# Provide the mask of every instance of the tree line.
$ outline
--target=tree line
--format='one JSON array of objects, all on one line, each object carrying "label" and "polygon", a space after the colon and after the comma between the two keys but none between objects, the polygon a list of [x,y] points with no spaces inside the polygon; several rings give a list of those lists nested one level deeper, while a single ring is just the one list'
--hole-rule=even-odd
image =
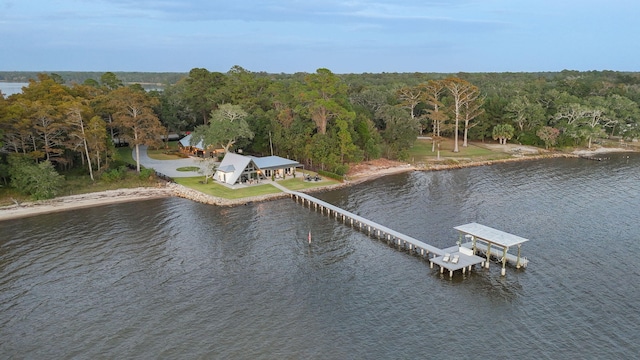
[{"label": "tree line", "polygon": [[341,174],[346,173],[349,164],[377,158],[405,159],[417,136],[431,136],[434,145],[444,137],[453,138],[456,152],[468,145],[468,140],[516,141],[523,144],[543,146],[590,146],[601,139],[613,136],[625,141],[636,138],[640,129],[640,76],[634,73],[598,72],[460,74],[335,74],[327,69],[318,69],[315,73],[272,74],[252,72],[235,65],[226,74],[196,67],[173,83],[165,85],[163,91],[147,91],[139,84],[127,85],[114,73],[106,72],[98,80],[89,77],[81,83],[68,83],[60,74],[38,74],[20,94],[0,97],[0,146],[3,150],[0,174],[5,183],[19,181],[17,168],[41,166],[53,175],[80,167],[92,180],[109,168],[114,156],[114,139],[122,139],[138,152],[138,145],[161,146],[161,139],[171,133],[193,132],[192,140],[215,148],[261,155],[273,154],[297,160],[309,167]]}]

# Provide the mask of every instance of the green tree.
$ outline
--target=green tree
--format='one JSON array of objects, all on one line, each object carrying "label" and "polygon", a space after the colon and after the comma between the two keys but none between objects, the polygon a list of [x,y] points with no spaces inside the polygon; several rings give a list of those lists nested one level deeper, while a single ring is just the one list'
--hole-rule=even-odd
[{"label": "green tree", "polygon": [[26,157],[17,155],[9,156],[9,172],[11,179],[11,185],[23,194],[30,195],[35,200],[49,199],[55,197],[58,193],[65,178],[57,173],[50,161],[44,161],[36,164],[30,159]]},{"label": "green tree", "polygon": [[505,110],[521,132],[523,132],[528,129],[532,129],[539,126],[544,120],[544,115],[545,113],[543,108],[539,103],[531,102],[527,96],[517,96],[506,106]]},{"label": "green tree", "polygon": [[419,121],[415,118],[411,118],[410,114],[398,107],[388,105],[381,108],[376,115],[384,122],[385,126],[382,136],[386,143],[387,147],[387,157],[392,158],[401,158],[406,150],[408,150],[416,141],[420,126]]},{"label": "green tree", "polygon": [[508,124],[499,124],[493,127],[493,139],[495,140],[499,140],[499,144],[505,145],[509,139],[510,140],[513,136],[515,130],[512,125]]},{"label": "green tree", "polygon": [[337,135],[340,152],[340,159],[341,163],[345,163],[345,160],[350,160],[355,158],[358,148],[353,142],[350,130],[350,126],[346,120],[339,118],[336,121]]},{"label": "green tree", "polygon": [[389,104],[389,100],[392,96],[392,93],[390,91],[383,88],[366,88],[361,91],[350,95],[350,101],[353,105],[358,106],[365,110],[371,118],[382,106]]},{"label": "green tree", "polygon": [[[57,83],[46,74],[38,74],[38,80],[29,80],[29,86],[23,89],[23,93],[18,98],[18,104],[22,109],[16,112],[21,117],[15,124],[26,127],[25,131],[29,133],[31,152],[36,159],[42,157],[57,164],[66,164],[66,159],[62,156],[67,145],[67,137],[68,125],[65,118],[63,103],[71,96],[70,89],[63,85]],[[24,118],[29,119],[28,123],[20,124]]]},{"label": "green tree", "polygon": [[252,139],[254,135],[245,119],[248,115],[239,105],[223,104],[218,109],[211,112],[211,117],[209,125],[202,125],[197,127],[194,131],[191,138],[192,146],[202,141],[204,147],[217,146],[224,148],[225,152],[229,152],[230,149],[239,139],[244,138]]},{"label": "green tree", "polygon": [[627,138],[636,136],[636,132],[633,130],[638,128],[640,124],[640,107],[636,102],[624,96],[613,94],[607,98],[607,107],[609,115],[613,122],[611,129],[611,136],[619,134]]},{"label": "green tree", "polygon": [[305,87],[301,93],[299,98],[306,108],[306,112],[316,125],[317,132],[322,135],[326,134],[329,121],[341,117],[351,117],[355,116],[348,107],[347,92],[347,87],[340,78],[327,69],[322,68],[317,70],[315,74],[310,74],[305,77]]},{"label": "green tree", "polygon": [[379,158],[381,155],[381,149],[380,144],[382,143],[382,139],[373,121],[363,114],[358,114],[354,122],[354,126],[357,136],[354,142],[363,152],[363,157],[367,160]]},{"label": "green tree", "polygon": [[105,72],[100,78],[100,84],[110,90],[114,90],[124,86],[123,82],[112,72]]},{"label": "green tree", "polygon": [[208,183],[208,179],[213,178],[214,175],[217,170],[218,165],[215,158],[204,158],[200,160],[200,166],[198,172],[198,173],[202,174],[205,178],[204,183],[206,184]]},{"label": "green tree", "polygon": [[217,105],[223,103],[227,100],[224,95],[224,87],[226,80],[224,74],[216,72],[210,72],[206,69],[202,68],[195,68],[189,71],[188,77],[183,80],[185,87],[184,92],[185,102],[188,108],[192,113],[194,117],[202,121],[201,124],[207,124],[209,120],[209,114],[215,109]]},{"label": "green tree", "polygon": [[179,82],[178,84],[165,87],[164,91],[158,94],[158,98],[160,103],[158,111],[159,117],[168,132],[179,132],[183,130],[192,129],[196,126],[197,118],[195,114],[190,110],[185,96],[186,86],[185,82]]}]

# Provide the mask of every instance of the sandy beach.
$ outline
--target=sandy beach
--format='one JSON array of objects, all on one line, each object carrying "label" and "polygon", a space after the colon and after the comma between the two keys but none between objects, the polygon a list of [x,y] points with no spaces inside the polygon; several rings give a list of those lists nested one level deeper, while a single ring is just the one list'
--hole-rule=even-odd
[{"label": "sandy beach", "polygon": [[[137,201],[176,196],[180,196],[174,185],[165,185],[167,186],[122,189],[60,197],[48,200],[31,202],[25,202],[4,207],[0,207],[0,221],[63,211],[126,202]],[[319,187],[305,190],[304,192],[313,192],[330,190],[336,188],[358,184],[384,176],[418,170],[442,170],[462,167],[490,165],[501,161],[472,162],[456,165],[438,165],[425,168],[416,168],[410,164],[381,159],[373,161],[364,162],[353,167],[347,177],[348,181],[338,184]],[[622,148],[599,148],[591,150],[577,150],[569,154],[554,154],[558,156],[590,157],[608,153],[630,152],[633,150]],[[247,198],[232,200],[217,198],[210,202],[219,205],[231,206],[252,202],[269,200],[282,197],[282,194],[272,194],[254,198]],[[503,161],[519,161],[543,157],[554,156],[550,154],[539,154],[523,157],[506,159]]]},{"label": "sandy beach", "polygon": [[68,196],[58,197],[53,199],[33,202],[26,202],[0,208],[0,221],[62,211],[126,202],[145,200],[168,197],[173,196],[173,191],[165,187],[160,187],[156,188],[138,188],[111,190],[99,192]]}]

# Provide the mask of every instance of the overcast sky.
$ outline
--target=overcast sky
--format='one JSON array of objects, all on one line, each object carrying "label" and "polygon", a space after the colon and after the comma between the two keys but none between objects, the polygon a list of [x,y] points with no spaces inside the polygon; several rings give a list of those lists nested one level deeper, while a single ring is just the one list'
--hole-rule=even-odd
[{"label": "overcast sky", "polygon": [[224,73],[237,64],[249,70],[280,73],[311,72],[324,66],[336,73],[389,72],[476,72],[594,70],[640,71],[640,0],[281,0],[0,0],[0,70],[47,71],[132,71],[187,72],[197,66]]}]

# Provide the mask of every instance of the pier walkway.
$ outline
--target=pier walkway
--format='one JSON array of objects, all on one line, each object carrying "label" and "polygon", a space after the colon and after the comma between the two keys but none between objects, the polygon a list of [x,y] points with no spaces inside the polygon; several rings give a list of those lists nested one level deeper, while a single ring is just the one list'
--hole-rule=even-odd
[{"label": "pier walkway", "polygon": [[[469,273],[473,266],[479,264],[488,269],[489,256],[494,253],[491,249],[491,243],[502,247],[502,259],[503,264],[502,275],[505,275],[504,268],[505,262],[513,260],[507,254],[508,246],[518,245],[518,255],[515,260],[516,267],[526,266],[526,258],[524,264],[519,251],[521,243],[527,240],[498,230],[474,223],[454,228],[474,240],[471,247],[468,243],[461,246],[461,240],[456,246],[445,249],[441,249],[423,242],[410,236],[403,234],[353,213],[304,193],[290,190],[274,182],[272,185],[288,194],[297,202],[335,218],[371,236],[377,237],[408,251],[413,254],[417,254],[428,259],[432,269],[434,264],[439,266],[442,274],[446,268],[451,278],[456,270],[462,270],[463,275],[468,269]],[[476,252],[483,252],[487,254],[487,259],[476,255]],[[487,242],[488,249],[484,248],[480,242]],[[492,236],[500,236],[497,240]]]},{"label": "pier walkway", "polygon": [[424,256],[429,254],[440,255],[444,254],[443,250],[401,233],[338,207],[306,194],[289,190],[284,190],[288,193],[297,201],[301,201],[303,205],[308,205],[328,215],[340,220],[344,223],[348,223],[353,226],[368,234],[405,247],[410,251],[415,251]]}]

